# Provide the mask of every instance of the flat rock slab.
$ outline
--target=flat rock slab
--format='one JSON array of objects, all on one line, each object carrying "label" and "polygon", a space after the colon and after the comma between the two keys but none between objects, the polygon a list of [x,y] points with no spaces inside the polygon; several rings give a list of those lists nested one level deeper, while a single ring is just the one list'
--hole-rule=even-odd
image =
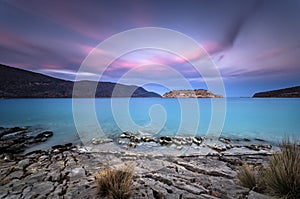
[{"label": "flat rock slab", "polygon": [[14,160],[8,162],[0,158],[1,177],[0,192],[0,198],[99,198],[97,190],[97,185],[95,181],[95,173],[109,167],[114,168],[127,164],[133,165],[135,172],[133,186],[132,198],[143,199],[172,198],[198,198],[202,199],[229,198],[253,198],[270,199],[271,197],[256,193],[238,185],[236,174],[241,162],[258,162],[263,165],[269,157],[265,155],[225,155],[221,156],[217,155],[203,156],[165,156],[161,154],[147,155],[131,152],[107,152],[103,153],[99,152],[90,152],[80,149],[74,149],[66,148],[63,150],[42,151],[18,157]]}]

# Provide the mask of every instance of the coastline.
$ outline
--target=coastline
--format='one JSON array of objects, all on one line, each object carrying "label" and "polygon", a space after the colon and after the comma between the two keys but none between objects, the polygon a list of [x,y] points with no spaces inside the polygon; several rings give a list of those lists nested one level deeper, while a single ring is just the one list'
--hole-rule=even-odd
[{"label": "coastline", "polygon": [[95,173],[108,167],[118,167],[125,164],[134,164],[134,170],[135,172],[132,198],[173,198],[181,196],[184,198],[237,198],[241,197],[258,198],[259,194],[252,191],[239,185],[236,179],[236,171],[245,162],[258,166],[265,163],[269,155],[261,154],[237,155],[232,155],[190,156],[181,157],[173,156],[141,156],[134,153],[105,153],[85,152],[79,148],[75,147],[63,147],[58,150],[46,151],[39,151],[23,156],[18,157],[15,161],[6,162],[1,159],[1,177],[4,175],[12,179],[6,182],[1,184],[1,198],[5,197],[22,198],[30,198],[34,197],[41,198],[97,198],[97,186],[95,182]]},{"label": "coastline", "polygon": [[[236,174],[239,169],[244,163],[256,167],[268,164],[268,158],[275,151],[274,147],[256,150],[252,147],[246,148],[247,145],[224,150],[218,150],[219,145],[214,149],[210,146],[204,146],[205,141],[200,144],[203,153],[182,153],[183,149],[179,150],[170,146],[162,146],[161,150],[157,150],[152,153],[139,152],[138,147],[134,148],[129,148],[117,147],[119,150],[113,150],[112,145],[117,146],[112,142],[95,143],[85,147],[79,146],[75,146],[71,144],[52,146],[51,150],[44,151],[40,150],[31,152],[26,154],[16,154],[9,159],[7,158],[7,154],[1,154],[1,181],[0,198],[100,198],[97,194],[97,186],[95,182],[95,173],[108,168],[117,168],[125,164],[130,164],[134,166],[134,177],[132,198],[236,198],[272,198],[252,191],[239,185]],[[167,148],[171,149],[170,153],[166,154],[162,153]],[[223,139],[225,147],[227,141]],[[179,154],[174,153],[176,150]],[[208,152],[203,149],[210,150]]]}]

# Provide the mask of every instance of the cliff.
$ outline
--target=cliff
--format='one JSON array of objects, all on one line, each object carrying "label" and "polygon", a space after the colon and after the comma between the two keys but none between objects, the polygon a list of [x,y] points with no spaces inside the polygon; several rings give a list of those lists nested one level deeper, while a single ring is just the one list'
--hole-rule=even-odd
[{"label": "cliff", "polygon": [[295,86],[297,87],[293,87],[281,89],[269,91],[263,92],[259,92],[254,94],[253,97],[256,98],[270,97],[277,98],[299,98],[300,96],[300,86]]},{"label": "cliff", "polygon": [[164,98],[222,98],[222,96],[214,94],[210,91],[203,89],[198,89],[194,90],[175,90],[168,92],[163,95]]},{"label": "cliff", "polygon": [[[74,82],[55,78],[41,74],[11,67],[0,64],[0,98],[72,98],[73,88]],[[95,97],[99,98],[104,97],[162,97],[158,94],[153,92],[149,92],[142,87],[125,85],[116,83],[105,82],[79,81],[80,86],[84,87],[83,93],[80,93],[80,97],[90,96],[91,91],[89,90],[90,86],[89,85],[98,83],[98,86],[96,90]],[[114,90],[114,95],[112,94]]]}]

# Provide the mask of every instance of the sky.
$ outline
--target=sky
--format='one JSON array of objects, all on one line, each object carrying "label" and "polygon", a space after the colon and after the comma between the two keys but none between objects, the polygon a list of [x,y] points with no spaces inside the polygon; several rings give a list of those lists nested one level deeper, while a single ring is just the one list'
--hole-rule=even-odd
[{"label": "sky", "polygon": [[[174,0],[154,1],[135,0],[131,1],[99,1],[55,0],[51,1],[39,0],[1,0],[0,5],[0,63],[11,66],[37,72],[64,79],[74,80],[82,63],[92,50],[97,46],[114,35],[134,28],[155,27],[171,29],[186,35],[194,40],[205,49],[221,76],[224,84],[227,97],[250,97],[256,92],[300,85],[300,0],[242,0],[198,0],[178,1]],[[162,94],[168,90],[165,83],[171,83],[174,89],[186,89],[185,85],[176,80],[172,74],[179,74],[195,89],[206,88],[207,84],[202,77],[189,62],[171,53],[155,49],[140,49],[121,56],[108,66],[100,80],[105,81],[118,82],[124,75],[129,77],[125,83],[142,85],[147,89]],[[94,70],[80,74],[86,79],[95,80],[99,71]],[[94,68],[101,67],[101,60],[96,60]],[[119,42],[120,47],[126,47],[129,42]],[[189,52],[191,57],[201,60],[201,56],[194,56],[193,52]],[[147,80],[147,84],[143,85],[143,80]]]}]

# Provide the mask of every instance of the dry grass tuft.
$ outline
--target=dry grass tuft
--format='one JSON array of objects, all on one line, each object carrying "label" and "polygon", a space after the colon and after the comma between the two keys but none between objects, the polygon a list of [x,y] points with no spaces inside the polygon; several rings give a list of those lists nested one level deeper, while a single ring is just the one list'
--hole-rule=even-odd
[{"label": "dry grass tuft", "polygon": [[300,146],[298,141],[291,142],[289,138],[282,141],[281,147],[281,151],[272,155],[270,159],[268,167],[260,170],[256,170],[251,168],[247,165],[243,165],[243,166],[238,173],[237,176],[242,186],[257,190],[260,192],[263,191],[267,193],[280,198],[291,199],[300,199]]},{"label": "dry grass tuft", "polygon": [[291,142],[288,138],[282,142],[281,148],[281,152],[273,155],[270,160],[270,166],[266,169],[265,180],[268,192],[275,196],[279,196],[279,197],[292,199],[296,198],[300,198],[300,147],[298,141]]},{"label": "dry grass tuft", "polygon": [[242,186],[246,187],[252,190],[257,184],[256,174],[253,167],[252,169],[249,165],[245,164],[244,164],[238,172],[237,174],[237,178],[238,178]]},{"label": "dry grass tuft", "polygon": [[119,169],[107,169],[103,171],[99,171],[96,175],[96,179],[98,186],[100,195],[103,197],[110,197],[114,199],[126,199],[130,198],[132,185],[133,181],[133,172],[134,174],[133,166],[125,166]]}]

